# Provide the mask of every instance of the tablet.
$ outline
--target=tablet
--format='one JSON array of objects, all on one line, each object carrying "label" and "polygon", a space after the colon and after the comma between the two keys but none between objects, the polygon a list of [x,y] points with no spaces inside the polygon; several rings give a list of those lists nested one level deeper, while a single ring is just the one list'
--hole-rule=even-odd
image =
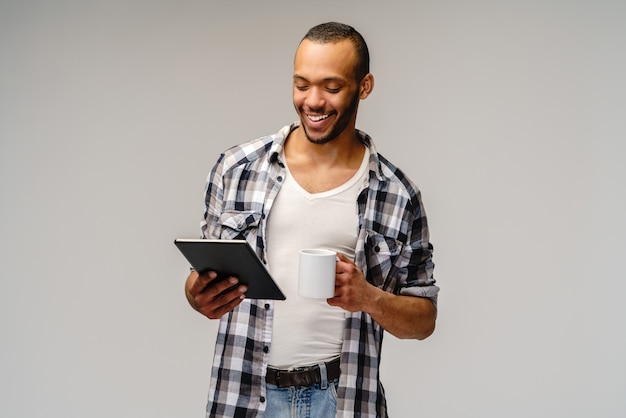
[{"label": "tablet", "polygon": [[194,269],[200,273],[212,270],[221,275],[238,277],[240,282],[249,286],[245,297],[253,299],[263,299],[286,300],[285,296],[271,276],[266,267],[249,244],[244,240],[194,239],[176,239],[174,243]]}]

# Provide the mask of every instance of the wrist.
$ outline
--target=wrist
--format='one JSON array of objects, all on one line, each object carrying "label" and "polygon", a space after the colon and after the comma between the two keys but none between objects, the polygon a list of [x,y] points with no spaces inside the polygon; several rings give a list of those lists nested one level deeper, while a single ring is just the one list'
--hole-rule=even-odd
[{"label": "wrist", "polygon": [[369,287],[370,290],[367,295],[366,300],[366,305],[364,311],[368,313],[373,317],[377,317],[383,314],[385,310],[384,307],[386,302],[386,298],[390,295],[388,293],[370,284]]}]

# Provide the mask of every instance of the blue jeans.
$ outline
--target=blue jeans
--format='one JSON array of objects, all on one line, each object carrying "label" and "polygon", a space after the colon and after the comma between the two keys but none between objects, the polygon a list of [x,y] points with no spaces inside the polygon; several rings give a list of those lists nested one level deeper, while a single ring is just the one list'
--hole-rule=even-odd
[{"label": "blue jeans", "polygon": [[336,416],[337,394],[338,379],[328,382],[326,374],[325,366],[321,364],[321,383],[310,386],[279,387],[271,384],[267,384],[267,402],[265,414],[265,418],[333,418]]}]

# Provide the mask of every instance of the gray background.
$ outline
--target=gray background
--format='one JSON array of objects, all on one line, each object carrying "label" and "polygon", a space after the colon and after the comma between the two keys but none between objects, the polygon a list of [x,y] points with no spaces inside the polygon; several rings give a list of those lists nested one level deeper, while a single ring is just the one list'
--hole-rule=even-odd
[{"label": "gray background", "polygon": [[429,217],[441,292],[438,331],[426,341],[399,341],[387,335],[383,352],[382,375],[393,417],[622,417],[626,415],[626,376],[625,277],[622,261],[626,249],[624,141],[626,132],[626,3],[619,1],[438,1],[391,2],[321,1],[311,2],[105,1],[2,1],[0,5],[0,201],[0,417],[203,417],[216,323],[204,319],[187,307],[182,290],[188,267],[171,242],[177,237],[198,237],[204,179],[222,148],[275,131],[296,118],[291,102],[292,57],[299,39],[309,27],[327,20],[345,21],[360,29],[371,47],[376,88],[362,105],[358,126],[372,135],[380,151],[403,169],[421,188]]}]

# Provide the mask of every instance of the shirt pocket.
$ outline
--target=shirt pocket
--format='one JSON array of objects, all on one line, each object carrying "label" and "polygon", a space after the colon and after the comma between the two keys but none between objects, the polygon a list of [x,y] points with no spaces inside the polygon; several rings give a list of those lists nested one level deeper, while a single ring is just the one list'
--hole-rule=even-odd
[{"label": "shirt pocket", "polygon": [[388,237],[374,231],[367,231],[366,238],[366,251],[368,271],[367,276],[368,281],[378,287],[382,287],[385,284],[397,257],[400,254],[403,244],[393,237]]},{"label": "shirt pocket", "polygon": [[223,239],[245,239],[253,244],[256,238],[259,225],[262,215],[260,212],[250,211],[228,211],[220,214],[219,222],[222,227],[220,238]]}]

